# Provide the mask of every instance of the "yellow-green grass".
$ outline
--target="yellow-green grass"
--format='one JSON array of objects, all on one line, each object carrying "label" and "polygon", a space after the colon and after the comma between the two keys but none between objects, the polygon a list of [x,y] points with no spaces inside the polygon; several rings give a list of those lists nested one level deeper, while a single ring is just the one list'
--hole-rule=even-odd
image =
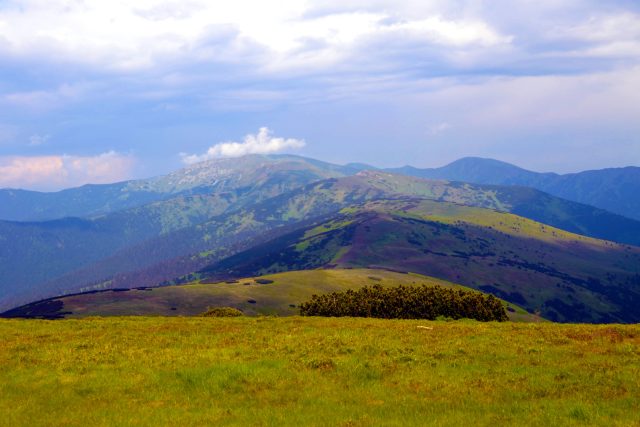
[{"label": "yellow-green grass", "polygon": [[[625,245],[585,236],[563,230],[529,219],[511,213],[477,207],[461,205],[453,203],[445,203],[428,200],[415,201],[415,205],[410,209],[394,210],[390,212],[399,215],[434,221],[447,224],[466,223],[494,229],[513,236],[532,238],[543,241],[560,244],[580,242],[591,246],[604,248],[613,247],[622,248],[628,246]],[[389,206],[399,202],[382,200],[369,202],[365,205],[366,209],[382,212],[389,212]]]},{"label": "yellow-green grass", "polygon": [[0,426],[200,426],[204,425],[271,426],[472,426],[584,426],[635,426],[640,424],[640,325],[576,325],[541,323],[480,323],[472,321],[444,322],[340,318],[262,317],[226,318],[132,317],[77,319],[56,321],[0,320]]},{"label": "yellow-green grass", "polygon": [[[312,295],[359,288],[368,285],[397,286],[401,285],[414,286],[422,285],[467,288],[442,280],[416,274],[404,274],[385,270],[367,269],[329,269],[295,271],[242,279],[231,283],[223,282],[210,284],[194,283],[186,285],[151,288],[144,290],[114,291],[77,295],[59,298],[64,304],[60,312],[71,312],[66,317],[135,315],[180,315],[191,316],[200,314],[206,311],[208,307],[222,307],[226,306],[238,308],[248,315],[268,315],[289,316],[299,314],[299,304],[311,299]],[[533,321],[540,320],[514,304],[505,304],[512,309],[508,311],[511,321]],[[260,284],[255,280],[267,280],[273,283]]]}]

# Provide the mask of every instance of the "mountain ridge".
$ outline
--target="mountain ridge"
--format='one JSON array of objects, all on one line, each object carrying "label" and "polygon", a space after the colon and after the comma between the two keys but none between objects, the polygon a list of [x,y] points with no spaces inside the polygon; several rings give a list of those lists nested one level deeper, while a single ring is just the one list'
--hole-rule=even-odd
[{"label": "mountain ridge", "polygon": [[503,161],[479,157],[465,157],[438,168],[423,169],[410,166],[395,168],[382,168],[360,163],[351,163],[340,165],[295,155],[248,155],[240,158],[224,158],[207,160],[164,175],[146,179],[133,180],[110,184],[91,184],[49,193],[17,189],[0,189],[0,219],[19,221],[38,221],[71,216],[85,217],[99,215],[171,198],[179,195],[202,194],[224,185],[225,174],[212,172],[234,171],[237,165],[252,170],[263,168],[268,164],[283,162],[302,165],[315,169],[317,179],[353,175],[364,170],[384,171],[431,179],[442,179],[480,184],[501,185],[517,185],[535,188],[559,197],[593,206],[635,219],[640,220],[640,203],[634,195],[640,193],[640,167],[631,166],[560,174],[553,172],[534,172]]},{"label": "mountain ridge", "polygon": [[478,157],[465,157],[442,167],[421,169],[410,166],[386,169],[393,172],[430,179],[444,179],[481,184],[500,185],[516,185],[534,188],[562,198],[593,206],[640,221],[640,199],[635,195],[640,194],[640,167],[631,166],[593,170],[564,174],[549,172],[543,173],[527,170],[506,162]]}]

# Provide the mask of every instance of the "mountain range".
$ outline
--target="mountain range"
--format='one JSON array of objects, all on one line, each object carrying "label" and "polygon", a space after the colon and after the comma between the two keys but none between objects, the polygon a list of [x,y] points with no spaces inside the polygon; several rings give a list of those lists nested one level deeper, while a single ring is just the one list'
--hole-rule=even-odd
[{"label": "mountain range", "polygon": [[[82,217],[104,214],[182,195],[209,194],[213,192],[222,193],[225,188],[249,188],[255,181],[270,175],[277,183],[278,173],[299,174],[299,184],[307,183],[315,179],[353,175],[362,170],[381,170],[368,164],[354,163],[343,166],[297,156],[285,155],[260,156],[248,155],[239,162],[234,159],[219,159],[200,163],[164,176],[147,179],[100,185],[87,185],[51,193],[11,189],[0,189],[0,219],[20,221],[40,221],[71,216]],[[567,174],[533,172],[502,161],[473,157],[466,157],[439,168],[423,169],[410,166],[382,169],[389,172],[424,178],[504,186],[518,186],[534,188],[558,197],[596,207],[640,221],[640,167],[611,168]],[[269,158],[272,162],[264,164],[264,158]]]},{"label": "mountain range", "polygon": [[[358,164],[340,166],[295,156],[249,156],[241,158],[209,160],[162,177],[101,186],[86,186],[55,193],[20,192],[2,189],[0,214],[13,219],[0,221],[0,309],[8,309],[40,299],[77,292],[176,284],[197,280],[225,279],[312,268],[382,267],[423,274],[486,291],[557,321],[637,322],[634,306],[638,301],[640,221],[520,185],[493,185],[415,177],[419,171],[381,171]],[[480,181],[480,174],[457,165],[458,173],[467,173],[468,181]],[[319,228],[329,240],[309,240]]]},{"label": "mountain range", "polygon": [[442,179],[482,184],[521,186],[534,188],[558,197],[598,207],[640,221],[640,167],[611,168],[566,174],[540,173],[527,170],[508,163],[490,159],[469,157],[458,160],[441,168],[421,169],[408,166],[388,170],[393,172],[430,179]]}]

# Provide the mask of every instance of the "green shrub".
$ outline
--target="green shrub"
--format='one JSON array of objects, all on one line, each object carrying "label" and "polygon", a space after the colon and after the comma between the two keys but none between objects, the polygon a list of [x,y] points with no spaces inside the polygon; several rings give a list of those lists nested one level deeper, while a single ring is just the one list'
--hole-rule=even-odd
[{"label": "green shrub", "polygon": [[241,311],[235,308],[229,307],[216,307],[212,308],[208,308],[207,311],[201,314],[202,317],[236,317],[245,315]]},{"label": "green shrub", "polygon": [[358,290],[350,290],[322,295],[313,295],[311,300],[300,305],[300,314],[304,316],[348,317],[364,317],[414,319],[423,319],[434,320],[440,316],[453,319],[468,318],[483,321],[504,321],[508,320],[507,314],[501,301],[493,296],[473,291],[446,288],[439,286],[401,286],[389,288],[385,288],[379,285],[375,285],[371,287],[366,286]]}]

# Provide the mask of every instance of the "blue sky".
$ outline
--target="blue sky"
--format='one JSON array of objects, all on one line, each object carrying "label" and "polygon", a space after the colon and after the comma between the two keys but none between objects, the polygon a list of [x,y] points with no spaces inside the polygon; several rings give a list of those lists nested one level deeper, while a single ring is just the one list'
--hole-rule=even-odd
[{"label": "blue sky", "polygon": [[542,0],[444,1],[383,0],[299,1],[141,1],[0,0],[0,186],[51,190],[93,182],[107,182],[156,175],[202,159],[254,152],[288,152],[340,163],[361,161],[379,166],[437,167],[464,156],[495,157],[533,170],[565,172],[640,164],[640,6],[637,1]]}]

